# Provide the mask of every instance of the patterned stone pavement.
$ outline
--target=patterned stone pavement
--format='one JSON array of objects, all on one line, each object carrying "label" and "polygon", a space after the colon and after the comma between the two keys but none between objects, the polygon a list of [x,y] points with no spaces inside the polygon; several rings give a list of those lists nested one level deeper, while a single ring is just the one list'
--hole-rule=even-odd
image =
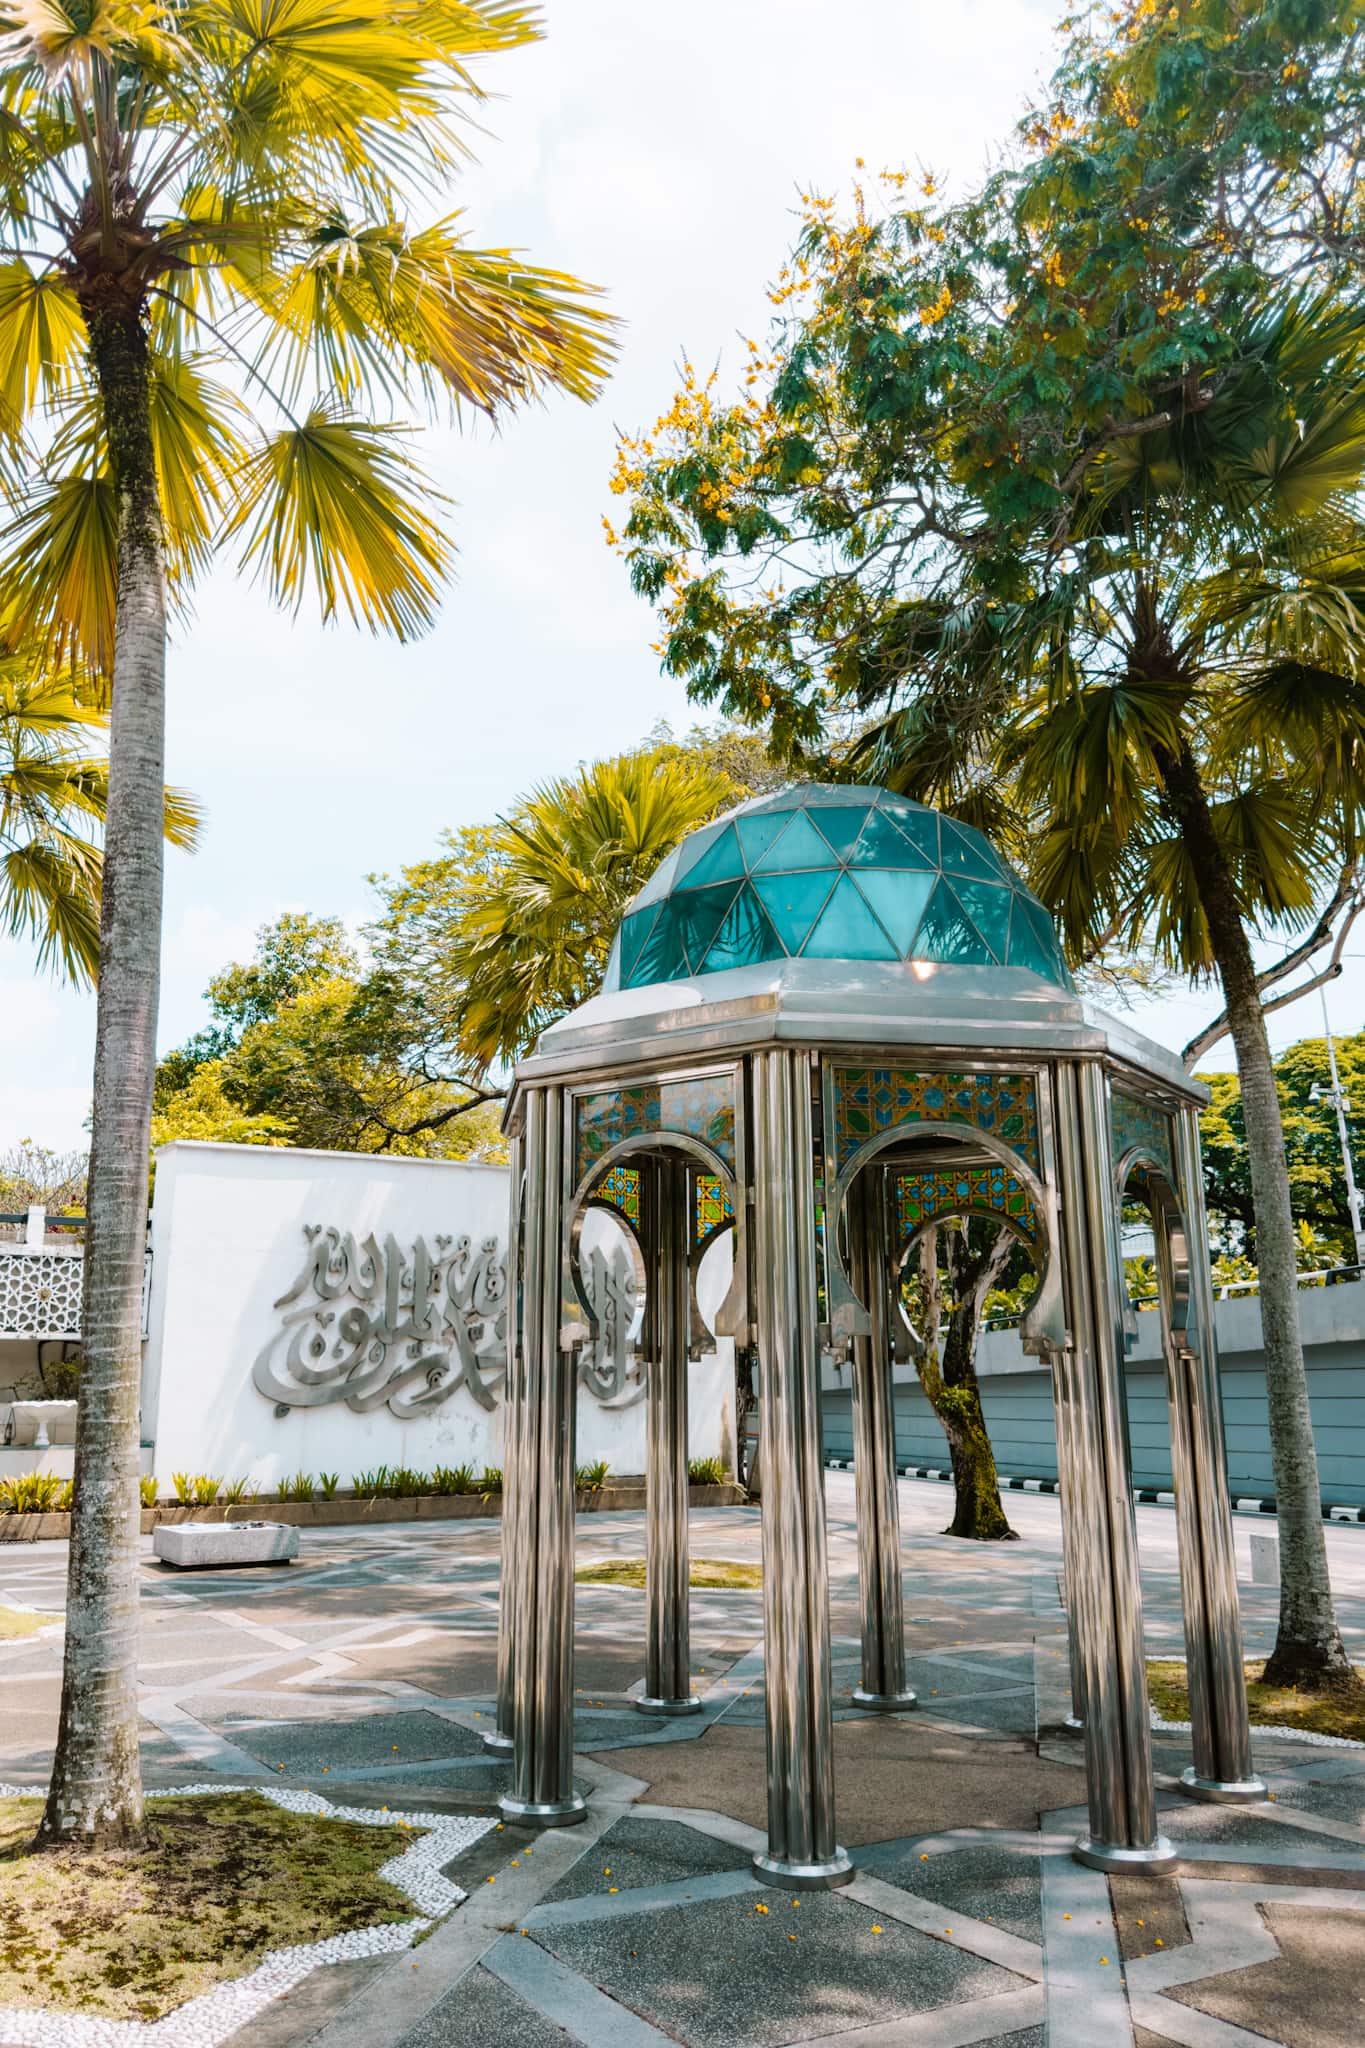
[{"label": "patterned stone pavement", "polygon": [[[591,1805],[586,1826],[538,1836],[498,1829],[449,1867],[470,1900],[413,1954],[323,1969],[234,2040],[234,2048],[531,2048],[577,2042],[592,2048],[769,2048],[836,2040],[841,2048],[1148,2047],[1166,2041],[1202,2048],[1357,2048],[1365,2036],[1365,1751],[1258,1740],[1258,1762],[1275,1796],[1247,1810],[1184,1803],[1175,1782],[1189,1754],[1180,1735],[1157,1735],[1164,1827],[1183,1853],[1177,1877],[1109,1881],[1070,1859],[1085,1792],[1078,1742],[1060,1728],[1067,1706],[1056,1500],[1013,1494],[1008,1508],[1024,1540],[984,1552],[942,1537],[947,1488],[902,1481],[907,1643],[919,1710],[898,1718],[862,1715],[848,1697],[858,1678],[856,1560],[851,1476],[828,1474],[836,1699],[835,1768],[841,1838],[856,1852],[858,1878],[839,1894],[792,1897],[756,1884],[748,1866],[765,1820],[761,1595],[751,1590],[693,1591],[693,1662],[704,1713],[676,1724],[641,1717],[644,1605],[638,1591],[581,1585],[577,1610],[577,1766]],[[482,1754],[496,1666],[497,1525],[466,1522],[310,1533],[294,1567],[178,1577],[147,1559],[143,1597],[144,1764],[150,1785],[208,1776],[291,1785],[402,1809],[485,1810],[505,1784],[506,1767]],[[61,1631],[53,1629],[0,1648],[0,1780],[42,1784],[55,1725]],[[1150,1654],[1180,1645],[1174,1518],[1167,1508],[1138,1509]],[[0,1550],[0,1602],[60,1614],[65,1552],[48,1545]],[[1365,1659],[1365,1529],[1327,1532],[1344,1623]],[[757,1560],[758,1512],[723,1508],[693,1515],[694,1556]],[[579,1562],[642,1555],[641,1516],[580,1517]],[[1269,1646],[1275,1594],[1243,1584],[1248,1649]],[[1237,1524],[1243,1579],[1249,1582],[1248,1525]]]}]

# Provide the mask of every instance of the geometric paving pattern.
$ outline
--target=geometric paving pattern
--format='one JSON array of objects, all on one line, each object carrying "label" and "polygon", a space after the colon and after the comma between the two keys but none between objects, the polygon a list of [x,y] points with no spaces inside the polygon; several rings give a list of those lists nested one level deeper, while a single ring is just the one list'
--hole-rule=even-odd
[{"label": "geometric paving pattern", "polygon": [[[866,1716],[851,1700],[860,1675],[851,1475],[827,1474],[838,1812],[858,1873],[838,1894],[786,1895],[751,1878],[763,1813],[762,1590],[696,1589],[692,1604],[694,1686],[704,1711],[676,1724],[641,1717],[644,1605],[637,1591],[580,1585],[576,1614],[577,1772],[590,1804],[585,1826],[538,1835],[497,1828],[450,1866],[469,1900],[415,1951],[320,1971],[233,2039],[239,2048],[631,2048],[783,2048],[798,2041],[840,2048],[1149,2048],[1166,2041],[1202,2048],[1359,2048],[1365,1977],[1365,1754],[1256,1738],[1256,1761],[1275,1796],[1248,1810],[1189,1805],[1178,1789],[1189,1743],[1171,1732],[1155,1737],[1164,1830],[1182,1850],[1178,1876],[1111,1883],[1071,1859],[1084,1789],[1076,1740],[1061,1730],[1068,1703],[1056,1501],[1012,1496],[1009,1510],[1023,1541],[990,1552],[943,1537],[944,1488],[901,1481],[908,1666],[921,1705],[912,1716]],[[506,1765],[482,1753],[496,1669],[497,1524],[466,1522],[310,1532],[295,1567],[178,1579],[147,1563],[142,1591],[144,1767],[149,1784],[267,1781],[392,1810],[484,1811],[506,1782]],[[0,1780],[41,1784],[54,1731],[60,1633],[5,1642],[0,1664]],[[1181,1640],[1173,1513],[1139,1506],[1148,1654],[1168,1654]],[[50,1544],[0,1549],[0,1602],[58,1614],[66,1554]],[[1325,1531],[1348,1641],[1365,1651],[1365,1536],[1339,1527]],[[696,1516],[694,1554],[758,1560],[758,1513],[739,1507]],[[642,1554],[641,1516],[580,1516],[576,1542],[584,1563]],[[1267,1647],[1275,1624],[1275,1591],[1241,1584],[1248,1649]]]}]

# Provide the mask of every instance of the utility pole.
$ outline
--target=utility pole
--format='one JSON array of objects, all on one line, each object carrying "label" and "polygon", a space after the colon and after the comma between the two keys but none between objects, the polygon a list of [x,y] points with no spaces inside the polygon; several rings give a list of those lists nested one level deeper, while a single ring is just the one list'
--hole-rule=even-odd
[{"label": "utility pole", "polygon": [[1315,1083],[1310,1090],[1310,1102],[1325,1101],[1331,1103],[1335,1111],[1343,1160],[1348,1203],[1357,1265],[1365,1267],[1365,1229],[1362,1225],[1360,1193],[1356,1181],[1345,1114],[1350,1108],[1350,1099],[1341,1088],[1325,995],[1321,999],[1332,1086],[1326,1089]]}]

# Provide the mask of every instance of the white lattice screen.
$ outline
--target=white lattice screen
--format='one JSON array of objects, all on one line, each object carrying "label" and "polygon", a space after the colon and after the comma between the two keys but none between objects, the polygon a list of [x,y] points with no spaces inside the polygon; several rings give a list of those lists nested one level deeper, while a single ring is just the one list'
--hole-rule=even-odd
[{"label": "white lattice screen", "polygon": [[[0,1338],[78,1339],[80,1330],[84,1260],[79,1252],[29,1251],[0,1247]],[[147,1285],[144,1279],[143,1326],[146,1330]]]}]

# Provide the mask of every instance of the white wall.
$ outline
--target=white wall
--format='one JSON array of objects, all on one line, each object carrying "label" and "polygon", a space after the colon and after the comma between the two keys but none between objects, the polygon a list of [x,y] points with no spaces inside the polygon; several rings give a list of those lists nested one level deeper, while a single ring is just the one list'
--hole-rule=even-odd
[{"label": "white wall", "polygon": [[[290,1341],[285,1319],[323,1338],[318,1370],[336,1372],[332,1351],[361,1326],[353,1294],[324,1304],[308,1286],[283,1307],[277,1306],[304,1272],[311,1252],[305,1228],[334,1228],[362,1247],[371,1236],[382,1250],[390,1236],[408,1260],[419,1235],[435,1255],[438,1237],[506,1248],[508,1179],[505,1168],[295,1150],[178,1141],[158,1151],[153,1217],[153,1276],[143,1393],[143,1437],[153,1445],[153,1468],[167,1490],[174,1470],[247,1478],[264,1488],[295,1472],[337,1472],[345,1489],[355,1473],[379,1466],[501,1465],[502,1379],[491,1377],[502,1356],[489,1318],[480,1348],[495,1400],[488,1412],[464,1385],[425,1413],[402,1418],[385,1405],[357,1414],[342,1400],[280,1414],[253,1381],[253,1367],[267,1353],[264,1371],[295,1385],[283,1358]],[[693,1457],[720,1456],[733,1468],[733,1373],[729,1341],[690,1368],[690,1447]],[[606,1459],[615,1475],[644,1469],[645,1403],[613,1411],[580,1389],[577,1462]],[[373,1374],[381,1382],[425,1348],[394,1342]],[[398,1392],[399,1402],[424,1392],[421,1380]],[[316,1311],[334,1316],[323,1329]]]}]

